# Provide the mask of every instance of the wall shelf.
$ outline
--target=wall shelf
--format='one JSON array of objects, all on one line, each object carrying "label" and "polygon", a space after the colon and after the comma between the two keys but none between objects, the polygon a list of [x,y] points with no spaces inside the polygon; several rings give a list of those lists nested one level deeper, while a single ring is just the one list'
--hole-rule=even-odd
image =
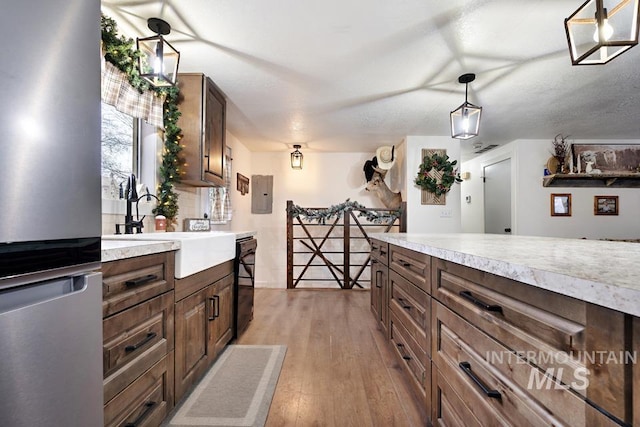
[{"label": "wall shelf", "polygon": [[583,173],[577,174],[556,174],[548,175],[543,177],[543,187],[595,187],[618,188],[640,188],[640,173],[626,172],[628,173],[612,173],[590,174]]}]

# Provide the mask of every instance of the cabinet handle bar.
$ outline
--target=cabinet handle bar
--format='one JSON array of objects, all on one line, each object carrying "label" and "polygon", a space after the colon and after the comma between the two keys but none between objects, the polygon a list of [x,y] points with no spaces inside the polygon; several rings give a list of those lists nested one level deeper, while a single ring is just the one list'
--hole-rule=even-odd
[{"label": "cabinet handle bar", "polygon": [[497,399],[501,399],[501,393],[496,390],[492,390],[488,389],[486,385],[471,371],[471,366],[469,362],[460,362],[459,366],[468,377],[472,379],[472,380],[481,390],[488,397]]}]

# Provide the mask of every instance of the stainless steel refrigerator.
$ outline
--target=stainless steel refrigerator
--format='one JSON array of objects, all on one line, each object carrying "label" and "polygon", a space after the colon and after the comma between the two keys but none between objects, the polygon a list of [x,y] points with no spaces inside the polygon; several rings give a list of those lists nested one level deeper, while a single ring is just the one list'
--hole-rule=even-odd
[{"label": "stainless steel refrigerator", "polygon": [[0,426],[75,426],[90,427],[103,425],[101,296],[100,255],[101,213],[100,178],[100,2],[96,0],[26,0],[4,2],[0,16],[0,40],[2,56],[0,63],[0,278]]}]

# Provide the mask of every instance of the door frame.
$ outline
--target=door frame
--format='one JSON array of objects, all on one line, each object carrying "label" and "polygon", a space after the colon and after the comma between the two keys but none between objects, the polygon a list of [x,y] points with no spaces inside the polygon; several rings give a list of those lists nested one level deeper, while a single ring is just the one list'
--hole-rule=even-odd
[{"label": "door frame", "polygon": [[511,149],[502,153],[496,153],[496,155],[480,162],[481,177],[483,181],[482,192],[482,226],[483,234],[485,230],[484,226],[485,222],[484,214],[485,210],[484,189],[484,168],[508,159],[511,159],[511,186],[510,190],[511,196],[511,235],[517,235],[518,233],[516,209],[517,203],[516,196],[517,198],[516,189],[518,185],[517,166],[517,155],[515,149]]}]

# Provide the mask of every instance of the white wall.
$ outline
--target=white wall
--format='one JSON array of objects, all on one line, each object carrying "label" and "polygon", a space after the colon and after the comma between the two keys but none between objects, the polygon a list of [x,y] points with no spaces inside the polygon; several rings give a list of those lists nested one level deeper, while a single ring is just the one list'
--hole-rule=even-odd
[{"label": "white wall", "polygon": [[[237,189],[237,172],[250,178],[251,174],[251,152],[244,146],[240,140],[230,133],[226,131],[226,145],[231,149],[232,155],[232,166],[230,191],[232,215],[232,219],[229,223],[222,225],[213,225],[212,230],[251,231],[255,230],[250,213],[250,194],[242,195]],[[204,189],[201,204],[204,213],[204,208],[207,204],[208,191]]]},{"label": "white wall", "polygon": [[448,136],[407,136],[405,140],[406,146],[406,159],[405,182],[406,186],[405,199],[407,203],[407,232],[414,233],[455,233],[461,231],[460,184],[454,184],[446,197],[446,205],[421,205],[421,189],[413,183],[422,162],[421,150],[426,148],[439,149],[445,149],[451,161],[460,159],[460,142]]},{"label": "white wall", "polygon": [[[490,165],[509,158],[512,159],[511,165],[512,173],[512,189],[511,200],[512,220],[511,222],[512,234],[517,234],[517,230],[515,216],[516,208],[515,203],[517,195],[516,188],[518,179],[516,170],[517,166],[515,144],[511,143],[496,148],[485,154],[461,164],[461,172],[469,172],[471,177],[460,184],[461,206],[461,222],[462,232],[469,232],[484,233],[484,198],[483,175],[483,168]],[[470,199],[470,204],[465,200],[468,196]]]},{"label": "white wall", "polygon": [[[303,170],[290,169],[290,152],[251,152],[251,175],[273,175],[274,179],[272,214],[250,214],[252,227],[258,231],[258,247],[256,263],[256,287],[286,287],[286,201],[291,200],[294,204],[304,207],[315,207],[322,208],[339,204],[348,199],[369,207],[385,208],[373,194],[365,190],[366,181],[363,170],[364,163],[373,157],[376,153],[320,153],[303,150],[304,160]],[[396,172],[395,165],[387,177],[388,183]],[[392,190],[397,191],[395,184],[389,184]]]},{"label": "white wall", "polygon": [[[517,140],[499,149],[495,149],[463,164],[462,170],[471,172],[471,180],[462,183],[462,198],[470,194],[472,198],[471,205],[462,202],[463,232],[484,232],[484,220],[482,210],[483,190],[481,180],[482,166],[512,155],[512,216],[515,220],[512,224],[513,234],[595,239],[600,238],[624,239],[629,238],[640,238],[640,222],[637,217],[640,210],[640,199],[637,188],[584,188],[562,187],[543,187],[542,182],[545,165],[551,154],[551,142],[546,140]],[[619,195],[619,216],[594,216],[593,211],[594,195]],[[551,193],[570,193],[572,197],[572,217],[554,217],[550,215],[550,197]],[[571,142],[578,144],[621,144],[640,143],[640,141],[592,140],[577,140]]]}]

